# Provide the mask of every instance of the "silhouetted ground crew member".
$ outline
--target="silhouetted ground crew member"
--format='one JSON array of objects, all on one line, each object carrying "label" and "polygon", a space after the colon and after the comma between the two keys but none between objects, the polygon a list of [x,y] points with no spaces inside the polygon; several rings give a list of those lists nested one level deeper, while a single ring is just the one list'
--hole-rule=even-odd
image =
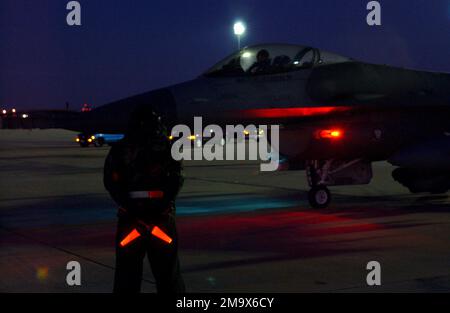
[{"label": "silhouetted ground crew member", "polygon": [[[114,284],[114,292],[140,292],[144,258],[146,254],[156,281],[156,285],[158,293],[180,293],[185,291],[184,283],[180,273],[178,257],[178,243],[175,220],[175,199],[183,183],[182,170],[182,164],[171,157],[170,142],[167,132],[162,123],[160,117],[153,112],[150,106],[140,106],[131,116],[128,129],[123,140],[112,147],[106,159],[104,171],[104,183],[107,190],[120,207],[118,214],[118,222],[116,240],[116,266]],[[158,239],[158,233],[163,234]]]}]

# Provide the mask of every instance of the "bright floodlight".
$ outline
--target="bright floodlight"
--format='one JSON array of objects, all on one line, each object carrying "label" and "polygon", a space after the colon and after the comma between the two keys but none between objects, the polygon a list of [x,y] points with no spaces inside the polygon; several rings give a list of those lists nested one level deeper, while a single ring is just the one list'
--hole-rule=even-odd
[{"label": "bright floodlight", "polygon": [[233,30],[234,28],[234,33],[235,35],[240,36],[244,33],[246,29],[245,25],[241,22],[236,22],[234,25]]}]

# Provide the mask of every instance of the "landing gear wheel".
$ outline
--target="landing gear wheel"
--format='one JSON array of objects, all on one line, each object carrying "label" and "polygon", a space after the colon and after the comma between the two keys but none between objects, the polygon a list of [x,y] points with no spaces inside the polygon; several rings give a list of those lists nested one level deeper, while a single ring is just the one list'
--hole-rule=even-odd
[{"label": "landing gear wheel", "polygon": [[310,204],[313,208],[317,208],[322,209],[328,207],[329,204],[331,200],[331,194],[327,187],[322,185],[318,185],[318,186],[311,187],[313,188],[308,192],[308,199]]}]

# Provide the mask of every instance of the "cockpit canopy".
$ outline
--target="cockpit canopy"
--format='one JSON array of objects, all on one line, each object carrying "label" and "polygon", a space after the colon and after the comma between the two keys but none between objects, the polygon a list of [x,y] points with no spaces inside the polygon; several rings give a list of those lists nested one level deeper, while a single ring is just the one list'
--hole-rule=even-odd
[{"label": "cockpit canopy", "polygon": [[299,70],[321,65],[346,62],[352,61],[352,59],[335,54],[310,47],[295,45],[256,45],[254,46],[246,47],[234,53],[218,63],[208,70],[204,75],[210,77],[222,77],[273,74]]}]

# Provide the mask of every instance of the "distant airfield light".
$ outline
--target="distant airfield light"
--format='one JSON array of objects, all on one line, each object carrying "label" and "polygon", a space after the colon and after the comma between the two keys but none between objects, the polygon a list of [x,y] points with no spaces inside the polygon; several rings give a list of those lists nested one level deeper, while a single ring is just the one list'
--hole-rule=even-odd
[{"label": "distant airfield light", "polygon": [[249,52],[244,52],[242,55],[243,58],[247,58],[251,57],[251,53]]},{"label": "distant airfield light", "polygon": [[246,29],[245,25],[240,21],[235,23],[233,28],[234,30],[235,35],[240,36],[244,34]]},{"label": "distant airfield light", "polygon": [[238,41],[238,50],[240,50],[240,37],[245,33],[246,29],[246,27],[244,23],[240,21],[239,21],[235,23],[233,27],[234,33],[237,37]]},{"label": "distant airfield light", "polygon": [[2,114],[7,114],[7,110],[3,109],[2,112]]},{"label": "distant airfield light", "polygon": [[27,114],[22,114],[22,118],[24,118],[24,119],[29,117],[29,115]]},{"label": "distant airfield light", "polygon": [[16,109],[14,108],[10,111],[12,111],[12,113],[16,113]]}]

